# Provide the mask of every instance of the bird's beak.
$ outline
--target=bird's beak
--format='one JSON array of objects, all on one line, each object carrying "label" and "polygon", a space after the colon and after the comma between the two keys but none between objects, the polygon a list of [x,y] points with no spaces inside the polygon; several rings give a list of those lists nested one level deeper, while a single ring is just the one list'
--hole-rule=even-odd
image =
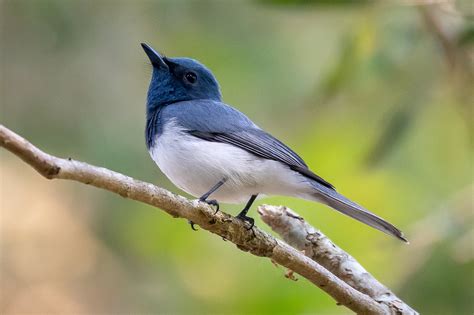
[{"label": "bird's beak", "polygon": [[150,46],[145,43],[141,43],[141,45],[148,57],[152,65],[158,68],[168,69],[168,65],[164,62],[163,57],[158,53]]}]

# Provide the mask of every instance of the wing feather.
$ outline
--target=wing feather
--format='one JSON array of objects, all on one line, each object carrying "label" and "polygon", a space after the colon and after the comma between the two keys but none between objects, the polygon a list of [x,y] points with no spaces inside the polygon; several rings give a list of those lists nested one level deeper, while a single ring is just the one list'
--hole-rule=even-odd
[{"label": "wing feather", "polygon": [[207,141],[226,143],[239,147],[257,156],[281,162],[289,166],[293,170],[307,177],[312,179],[329,188],[334,189],[334,186],[310,170],[305,163],[302,158],[280,141],[261,129],[254,128],[244,131],[222,132],[210,132],[194,130],[187,131],[192,135]]}]

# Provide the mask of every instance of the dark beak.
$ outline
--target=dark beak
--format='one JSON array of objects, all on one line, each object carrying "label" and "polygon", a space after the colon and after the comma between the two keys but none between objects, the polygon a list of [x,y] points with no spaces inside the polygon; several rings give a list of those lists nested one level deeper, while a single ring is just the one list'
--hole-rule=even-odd
[{"label": "dark beak", "polygon": [[158,68],[168,69],[168,65],[164,62],[163,57],[158,53],[150,46],[144,43],[141,43],[141,45],[148,57],[152,65]]}]

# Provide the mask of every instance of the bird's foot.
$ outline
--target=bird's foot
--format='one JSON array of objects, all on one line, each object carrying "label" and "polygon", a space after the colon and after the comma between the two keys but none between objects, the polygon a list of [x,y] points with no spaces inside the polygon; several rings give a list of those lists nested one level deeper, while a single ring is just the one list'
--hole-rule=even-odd
[{"label": "bird's foot", "polygon": [[216,208],[216,210],[214,214],[217,214],[219,211],[220,206],[219,205],[218,201],[214,199],[210,200],[203,199],[199,199],[199,201],[207,203],[208,205],[215,206]]},{"label": "bird's foot", "polygon": [[245,222],[246,222],[250,223],[250,227],[248,228],[247,229],[247,230],[251,230],[254,226],[254,219],[245,215],[246,214],[240,214],[235,217],[237,218]]},{"label": "bird's foot", "polygon": [[188,222],[190,225],[192,229],[192,230],[197,231],[197,230],[194,225],[196,224],[192,221],[190,220],[188,220]]}]

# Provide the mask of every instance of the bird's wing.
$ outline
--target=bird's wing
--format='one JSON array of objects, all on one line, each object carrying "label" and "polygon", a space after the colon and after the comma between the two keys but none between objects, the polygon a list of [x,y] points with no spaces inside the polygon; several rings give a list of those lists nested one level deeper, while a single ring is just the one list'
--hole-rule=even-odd
[{"label": "bird's wing", "polygon": [[293,151],[280,141],[264,131],[256,128],[230,132],[214,132],[194,130],[189,130],[188,132],[193,135],[204,140],[230,144],[245,150],[257,156],[268,159],[278,161],[287,165],[293,170],[298,172],[303,175],[314,180],[323,185],[334,190],[334,186],[329,183],[308,169],[308,168],[304,161]]},{"label": "bird's wing", "polygon": [[178,102],[163,108],[162,116],[164,121],[173,119],[189,133],[194,136],[204,140],[230,144],[245,150],[257,156],[268,159],[278,161],[287,165],[293,170],[329,188],[334,189],[332,185],[308,169],[302,158],[280,141],[264,131],[252,122],[249,118],[239,111],[232,107],[220,102],[209,100],[193,100],[189,101]]}]

